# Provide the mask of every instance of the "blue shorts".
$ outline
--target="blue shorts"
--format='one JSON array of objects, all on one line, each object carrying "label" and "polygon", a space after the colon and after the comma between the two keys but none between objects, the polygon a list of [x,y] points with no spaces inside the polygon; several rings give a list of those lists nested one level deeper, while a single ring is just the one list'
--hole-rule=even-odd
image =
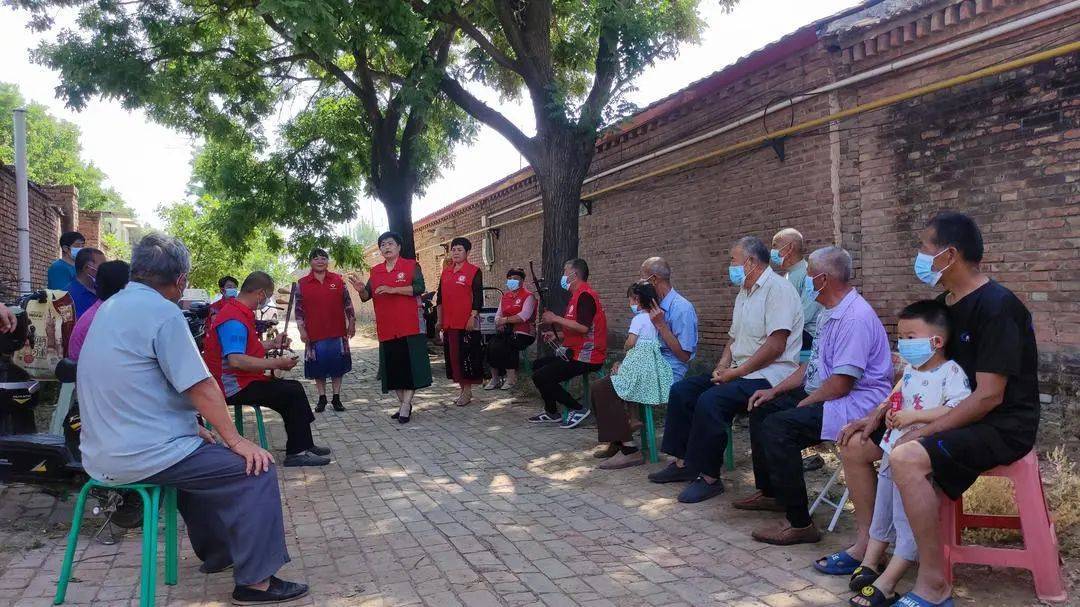
[{"label": "blue shorts", "polygon": [[321,340],[308,344],[305,350],[304,371],[305,378],[314,379],[337,378],[352,370],[352,362],[347,337],[336,337]]}]

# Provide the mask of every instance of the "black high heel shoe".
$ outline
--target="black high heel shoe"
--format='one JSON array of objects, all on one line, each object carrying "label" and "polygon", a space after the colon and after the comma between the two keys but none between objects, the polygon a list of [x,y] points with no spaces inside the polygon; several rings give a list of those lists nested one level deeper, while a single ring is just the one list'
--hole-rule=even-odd
[{"label": "black high heel shoe", "polygon": [[397,420],[399,424],[405,424],[409,422],[411,418],[412,407],[410,404],[409,411],[409,415],[402,416],[399,412],[392,413],[391,418]]}]

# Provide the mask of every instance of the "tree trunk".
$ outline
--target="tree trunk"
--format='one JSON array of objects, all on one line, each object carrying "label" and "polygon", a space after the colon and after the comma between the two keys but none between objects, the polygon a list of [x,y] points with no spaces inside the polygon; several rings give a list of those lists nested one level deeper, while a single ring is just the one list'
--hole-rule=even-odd
[{"label": "tree trunk", "polygon": [[383,187],[378,190],[378,197],[383,204],[388,218],[389,230],[396,232],[401,235],[403,241],[400,256],[408,258],[415,258],[415,247],[411,212],[412,194],[406,187]]},{"label": "tree trunk", "polygon": [[560,287],[564,264],[578,256],[580,197],[583,181],[587,175],[594,149],[595,133],[584,134],[564,128],[554,129],[541,139],[539,157],[533,167],[541,188],[543,211],[542,272],[548,290],[543,302],[546,308],[559,312],[563,311],[570,295]]}]

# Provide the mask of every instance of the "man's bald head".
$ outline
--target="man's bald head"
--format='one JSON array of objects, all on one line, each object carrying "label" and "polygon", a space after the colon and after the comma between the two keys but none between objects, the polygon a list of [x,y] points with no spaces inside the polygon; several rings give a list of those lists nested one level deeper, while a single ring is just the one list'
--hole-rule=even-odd
[{"label": "man's bald head", "polygon": [[641,267],[641,276],[644,281],[654,277],[665,282],[670,282],[671,276],[671,267],[662,257],[657,256],[649,258],[644,261]]}]

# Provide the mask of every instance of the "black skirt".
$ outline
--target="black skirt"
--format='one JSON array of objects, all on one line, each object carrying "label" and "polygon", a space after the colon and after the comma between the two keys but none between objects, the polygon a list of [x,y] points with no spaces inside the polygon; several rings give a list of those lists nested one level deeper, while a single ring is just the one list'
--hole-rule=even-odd
[{"label": "black skirt", "polygon": [[430,386],[432,382],[431,367],[427,352],[427,340],[425,335],[421,334],[380,342],[379,347],[379,375],[383,394],[393,390],[414,390]]}]

